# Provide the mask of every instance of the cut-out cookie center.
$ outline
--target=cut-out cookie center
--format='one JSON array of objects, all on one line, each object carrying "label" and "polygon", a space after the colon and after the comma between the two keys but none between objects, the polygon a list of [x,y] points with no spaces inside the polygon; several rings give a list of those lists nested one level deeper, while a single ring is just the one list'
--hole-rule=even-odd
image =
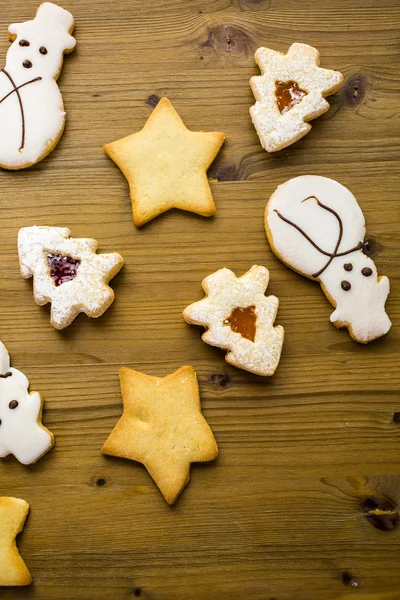
[{"label": "cut-out cookie center", "polygon": [[307,92],[301,89],[298,85],[296,81],[291,80],[286,82],[280,81],[276,81],[275,86],[275,90],[277,105],[279,110],[281,114],[283,114],[290,110],[292,107],[301,102],[302,98],[307,95]]},{"label": "cut-out cookie center", "polygon": [[81,261],[73,258],[69,256],[65,256],[60,254],[48,254],[47,259],[51,277],[57,287],[66,282],[73,280],[77,275],[77,271]]},{"label": "cut-out cookie center", "polygon": [[233,309],[229,317],[223,321],[224,325],[229,325],[233,332],[239,333],[243,337],[253,342],[254,342],[256,333],[256,326],[257,316],[255,312],[255,306],[253,305],[245,308],[238,307]]}]

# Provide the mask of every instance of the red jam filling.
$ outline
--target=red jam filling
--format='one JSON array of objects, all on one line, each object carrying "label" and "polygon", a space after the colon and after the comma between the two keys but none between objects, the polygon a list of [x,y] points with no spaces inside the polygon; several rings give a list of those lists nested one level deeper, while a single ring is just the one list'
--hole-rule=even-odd
[{"label": "red jam filling", "polygon": [[58,254],[48,254],[47,257],[51,277],[57,287],[76,278],[78,268],[81,262],[71,257]]}]

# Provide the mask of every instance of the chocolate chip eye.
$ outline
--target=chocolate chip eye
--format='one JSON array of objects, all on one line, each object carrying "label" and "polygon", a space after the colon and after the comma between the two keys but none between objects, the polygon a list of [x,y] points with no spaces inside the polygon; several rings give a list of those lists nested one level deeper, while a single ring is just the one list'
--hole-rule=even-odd
[{"label": "chocolate chip eye", "polygon": [[30,46],[30,42],[24,39],[23,39],[19,41],[19,45],[22,47],[26,47]]},{"label": "chocolate chip eye", "polygon": [[350,271],[354,268],[353,267],[351,263],[347,263],[343,265],[344,270],[346,271]]},{"label": "chocolate chip eye", "polygon": [[351,285],[349,281],[344,280],[341,282],[341,286],[344,291],[349,291],[351,289]]},{"label": "chocolate chip eye", "polygon": [[366,277],[368,277],[372,275],[372,269],[368,267],[364,267],[361,271],[362,275]]},{"label": "chocolate chip eye", "polygon": [[43,46],[39,48],[39,50],[40,54],[45,55],[49,52],[47,51],[46,47]]},{"label": "chocolate chip eye", "polygon": [[24,60],[26,61],[23,61],[23,67],[27,68],[31,68],[32,66],[32,62],[28,60]]},{"label": "chocolate chip eye", "polygon": [[19,404],[17,400],[12,400],[9,404],[9,409],[13,409],[17,408]]}]

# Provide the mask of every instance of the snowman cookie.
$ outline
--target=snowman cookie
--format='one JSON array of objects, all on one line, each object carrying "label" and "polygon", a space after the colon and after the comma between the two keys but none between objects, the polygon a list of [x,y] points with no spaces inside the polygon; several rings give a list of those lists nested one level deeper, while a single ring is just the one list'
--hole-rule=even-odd
[{"label": "snowman cookie", "polygon": [[267,376],[273,375],[279,363],[285,333],[281,326],[274,326],[279,303],[275,296],[266,297],[265,293],[269,280],[269,271],[265,267],[255,265],[241,277],[236,277],[231,270],[224,268],[208,276],[201,284],[206,294],[205,298],[188,306],[184,311],[183,316],[188,323],[202,326],[208,329],[202,336],[203,342],[228,350],[225,360],[232,365],[258,375]]},{"label": "snowman cookie", "polygon": [[38,392],[29,392],[29,381],[23,373],[16,369],[10,367],[10,357],[4,345],[0,341],[0,458],[13,454],[20,463],[28,465],[35,462],[51,449],[54,444],[54,435],[42,425],[41,419],[43,404],[43,400]]},{"label": "snowman cookie", "polygon": [[34,226],[20,229],[18,236],[18,246],[21,274],[25,279],[33,276],[34,297],[37,304],[43,305],[51,301],[51,324],[58,329],[62,329],[69,325],[81,311],[90,317],[100,317],[114,300],[114,293],[107,283],[122,269],[123,259],[118,253],[96,254],[98,244],[96,240],[88,238],[70,238],[70,229],[59,227],[42,227]]},{"label": "snowman cookie", "polygon": [[361,210],[355,198],[349,190],[334,180],[325,177],[308,175],[294,178],[279,186],[268,202],[265,213],[265,226],[268,240],[273,251],[286,265],[301,274],[320,283],[323,291],[335,309],[330,318],[331,322],[338,328],[347,327],[352,338],[359,343],[367,343],[386,334],[392,325],[385,311],[385,303],[390,290],[389,279],[385,276],[379,276],[374,262],[363,253],[365,232],[365,221]]},{"label": "snowman cookie", "polygon": [[64,131],[65,115],[61,93],[56,82],[62,67],[64,53],[70,53],[75,47],[75,39],[70,35],[74,28],[74,20],[69,12],[49,1],[41,4],[34,19],[30,21],[9,25],[9,39],[13,42],[7,53],[6,65],[0,72],[0,166],[7,169],[19,169],[31,166],[41,160],[54,149]]},{"label": "snowman cookie", "polygon": [[334,93],[340,88],[343,82],[343,76],[340,72],[319,68],[319,51],[307,44],[293,43],[286,54],[266,48],[259,48],[255,54],[255,60],[261,71],[261,76],[251,77],[250,84],[257,103],[250,108],[251,118],[258,134],[262,147],[269,152],[274,152],[282,149],[295,142],[308,133],[312,126],[307,122],[321,115],[329,109],[329,104],[324,98]]}]

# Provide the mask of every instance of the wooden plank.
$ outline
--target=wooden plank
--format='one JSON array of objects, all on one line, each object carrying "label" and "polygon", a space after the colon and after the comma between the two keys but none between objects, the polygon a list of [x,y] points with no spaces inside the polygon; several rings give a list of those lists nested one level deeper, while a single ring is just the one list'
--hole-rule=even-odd
[{"label": "wooden plank", "polygon": [[[0,494],[25,498],[32,510],[18,544],[35,580],[26,590],[1,589],[1,599],[67,599],[230,600],[235,597],[258,600],[349,600],[400,600],[400,525],[395,526],[400,499],[400,426],[394,415],[400,412],[399,337],[400,312],[399,181],[399,0],[333,0],[328,3],[287,0],[113,0],[66,0],[63,4],[76,18],[77,51],[67,58],[60,81],[69,121],[59,146],[49,158],[26,172],[1,172],[0,304],[2,311],[1,337],[14,361],[46,399],[44,421],[56,436],[56,447],[37,464],[26,469],[11,457],[0,463]],[[345,331],[337,331],[328,321],[332,310],[318,286],[285,268],[271,253],[263,229],[263,211],[269,195],[287,178],[309,173],[336,178],[354,192],[365,214],[372,255],[380,273],[390,276],[392,290],[387,307],[394,326],[387,337],[364,347],[353,342]],[[161,377],[183,364],[192,364],[198,373],[204,413],[214,432],[221,452],[215,463],[192,467],[192,480],[175,507],[168,507],[142,465],[101,455],[99,449],[122,411],[117,372],[121,364]],[[228,140],[209,173],[218,212],[212,220],[172,211],[138,230],[133,227],[127,182],[101,149],[104,144],[140,129],[160,96],[168,95],[190,129],[225,130]],[[51,329],[48,308],[34,305],[31,282],[19,276],[16,242],[19,227],[35,224],[68,226],[74,235],[98,238],[101,251],[118,251],[125,257],[125,266],[113,282],[117,301],[101,319],[91,321],[82,315],[63,333]],[[202,296],[200,283],[204,276],[225,265],[241,274],[253,264],[264,264],[272,271],[268,292],[280,298],[277,322],[285,326],[286,336],[281,363],[273,378],[265,380],[226,365],[223,353],[200,342],[200,329],[184,324],[181,310]],[[284,51],[294,40],[309,43],[320,49],[322,65],[342,71],[347,79],[341,92],[331,99],[331,108],[299,143],[271,156],[262,150],[247,112],[253,100],[247,80],[257,72],[252,55],[260,44]],[[9,23],[33,18],[37,0],[18,3],[4,0],[0,17],[0,54],[7,53],[6,31]],[[386,516],[372,515],[370,507],[390,501],[394,507]]]}]

